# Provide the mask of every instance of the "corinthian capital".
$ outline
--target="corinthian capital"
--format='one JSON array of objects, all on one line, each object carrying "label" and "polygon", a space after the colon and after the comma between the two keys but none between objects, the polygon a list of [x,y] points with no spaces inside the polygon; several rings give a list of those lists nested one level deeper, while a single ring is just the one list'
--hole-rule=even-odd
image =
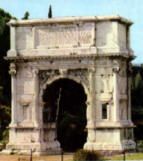
[{"label": "corinthian capital", "polygon": [[11,63],[9,69],[9,73],[11,76],[15,76],[16,74],[16,64],[15,63]]},{"label": "corinthian capital", "polygon": [[33,72],[33,76],[36,77],[38,75],[39,71],[37,68],[35,68],[31,71]]},{"label": "corinthian capital", "polygon": [[118,73],[120,70],[120,68],[118,67],[114,67],[112,68],[113,72]]},{"label": "corinthian capital", "polygon": [[92,67],[88,69],[89,73],[95,73],[96,71],[95,67]]},{"label": "corinthian capital", "polygon": [[120,71],[120,67],[118,61],[115,60],[113,63],[113,67],[112,68],[113,72],[118,73]]}]

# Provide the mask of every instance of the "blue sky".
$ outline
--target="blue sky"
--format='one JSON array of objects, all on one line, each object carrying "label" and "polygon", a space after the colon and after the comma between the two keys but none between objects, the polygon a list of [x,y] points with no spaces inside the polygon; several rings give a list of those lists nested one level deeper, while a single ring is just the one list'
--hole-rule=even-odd
[{"label": "blue sky", "polygon": [[137,57],[133,62],[136,63],[143,63],[143,50],[142,52],[143,41],[143,0],[0,0],[0,8],[2,8],[14,16],[18,18],[22,18],[25,12],[28,11],[30,12],[30,18],[46,18],[48,15],[48,11],[50,3],[52,5],[53,13],[54,18],[55,17],[72,16],[82,16],[107,15],[118,14],[126,18],[131,19],[134,23],[131,28],[131,47],[133,48],[134,52]]}]

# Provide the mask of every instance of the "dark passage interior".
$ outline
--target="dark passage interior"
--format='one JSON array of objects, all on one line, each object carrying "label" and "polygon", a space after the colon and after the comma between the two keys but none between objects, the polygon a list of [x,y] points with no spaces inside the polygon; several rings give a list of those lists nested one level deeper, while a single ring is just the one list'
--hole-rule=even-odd
[{"label": "dark passage interior", "polygon": [[87,134],[86,129],[85,131],[86,121],[86,101],[87,97],[84,91],[84,89],[82,85],[72,80],[68,79],[60,79],[56,81],[55,81],[51,84],[47,86],[46,90],[44,91],[43,100],[45,104],[44,106],[43,117],[43,121],[45,124],[48,123],[57,122],[57,138],[58,140],[61,144],[62,149],[66,151],[74,151],[80,148],[82,148],[86,140]]}]

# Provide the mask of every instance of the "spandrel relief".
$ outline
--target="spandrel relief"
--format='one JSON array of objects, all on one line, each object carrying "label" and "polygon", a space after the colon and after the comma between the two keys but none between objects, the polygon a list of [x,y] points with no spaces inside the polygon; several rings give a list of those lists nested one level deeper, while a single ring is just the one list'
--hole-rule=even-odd
[{"label": "spandrel relief", "polygon": [[59,70],[47,70],[43,71],[40,71],[39,74],[39,79],[41,84],[43,84],[47,81],[49,81],[55,77],[59,76],[60,74]]}]

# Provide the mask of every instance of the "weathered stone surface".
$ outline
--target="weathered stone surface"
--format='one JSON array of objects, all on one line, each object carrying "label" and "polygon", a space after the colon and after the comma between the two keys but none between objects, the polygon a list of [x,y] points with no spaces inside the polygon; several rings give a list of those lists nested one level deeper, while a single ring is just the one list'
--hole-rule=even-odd
[{"label": "weathered stone surface", "polygon": [[[43,122],[43,110],[44,104],[42,96],[46,87],[56,80],[64,78],[71,79],[83,86],[87,97],[87,124],[88,136],[84,148],[90,150],[97,150],[120,151],[124,150],[126,142],[129,141],[128,149],[135,149],[135,144],[133,140],[133,124],[131,120],[130,89],[130,79],[127,73],[129,72],[128,64],[133,58],[132,52],[130,48],[129,39],[129,28],[132,23],[130,21],[118,16],[106,16],[104,17],[62,18],[39,20],[15,21],[9,23],[11,30],[11,48],[7,55],[7,59],[11,60],[10,70],[12,81],[12,121],[10,125],[10,138],[7,147],[8,150],[17,149],[21,150],[26,149],[31,149],[37,153],[45,153],[46,151],[55,150],[60,151],[60,144],[56,139],[55,123],[49,124],[45,126]],[[107,118],[103,118],[103,107],[105,106],[107,114]]]}]

